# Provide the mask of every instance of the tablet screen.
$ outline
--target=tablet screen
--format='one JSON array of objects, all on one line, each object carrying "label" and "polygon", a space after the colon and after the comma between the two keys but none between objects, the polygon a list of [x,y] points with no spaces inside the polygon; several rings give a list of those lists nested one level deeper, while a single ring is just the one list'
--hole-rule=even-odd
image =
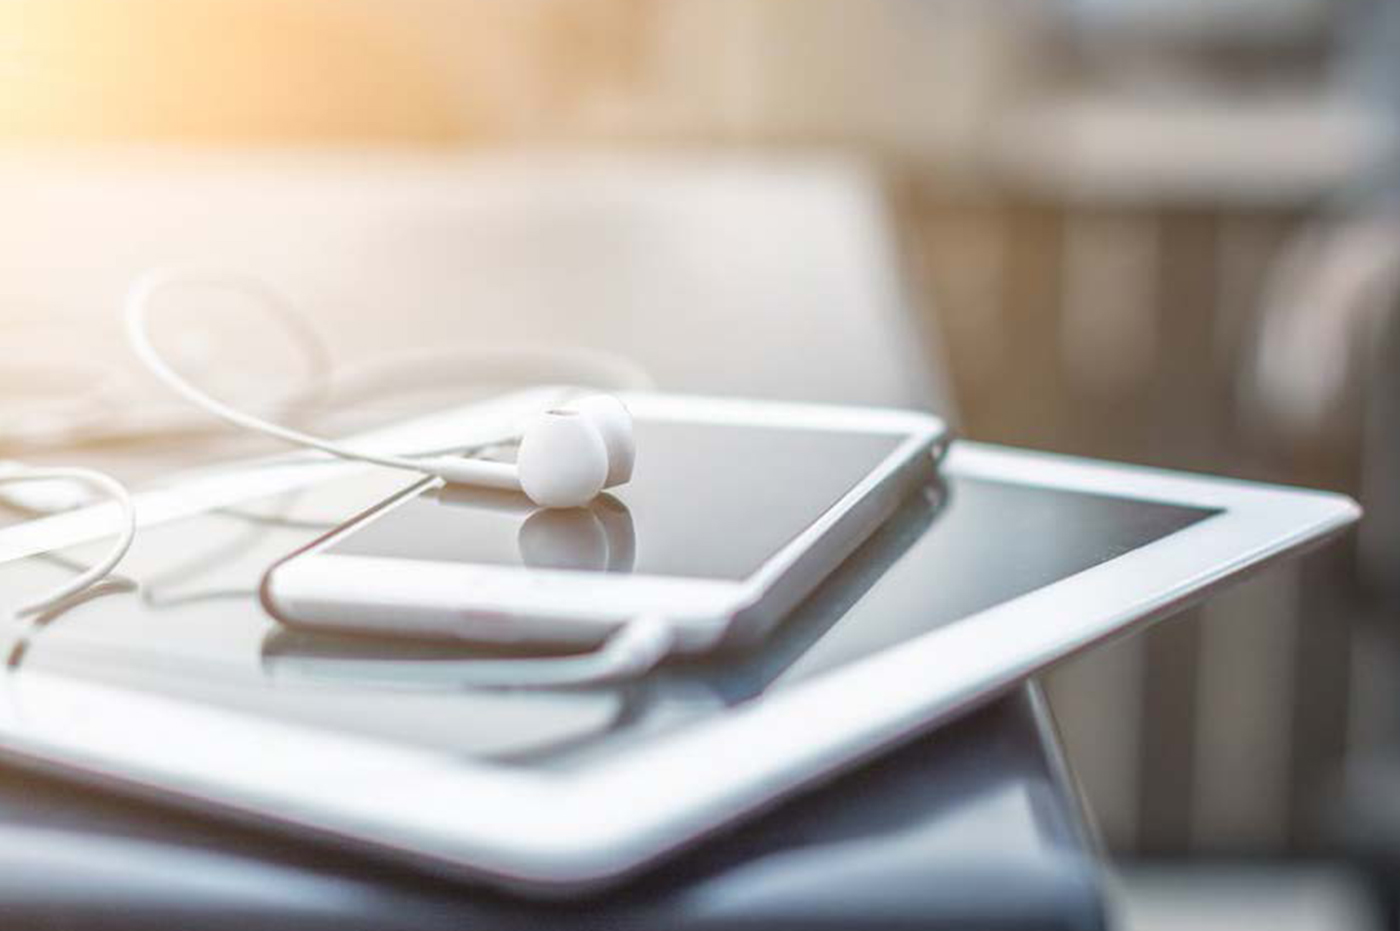
[{"label": "tablet screen", "polygon": [[[39,672],[90,679],[289,722],[298,722],[507,766],[570,770],[699,723],[894,645],[1075,574],[1209,518],[1208,510],[952,476],[942,490],[915,496],[756,650],[666,666],[640,682],[614,687],[551,692],[472,690],[453,677],[453,663],[482,657],[470,649],[288,632],[263,612],[254,593],[267,564],[408,484],[400,473],[369,471],[310,488],[145,529],[138,536],[119,581],[32,629],[10,646],[7,685],[15,702],[26,702],[25,683]],[[0,591],[36,590],[64,579],[103,548],[98,544],[0,566]]]}]

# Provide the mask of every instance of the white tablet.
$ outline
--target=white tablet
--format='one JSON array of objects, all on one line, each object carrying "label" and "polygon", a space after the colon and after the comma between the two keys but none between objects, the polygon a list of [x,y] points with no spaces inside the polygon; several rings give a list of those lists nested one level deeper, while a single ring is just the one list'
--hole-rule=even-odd
[{"label": "white tablet", "polygon": [[[553,691],[489,691],[462,687],[452,666],[480,658],[472,649],[291,631],[264,614],[255,593],[266,565],[415,480],[355,464],[271,462],[233,474],[211,475],[141,498],[142,531],[119,580],[11,642],[0,701],[0,749],[8,758],[463,878],[537,894],[564,894],[603,887],[761,807],[935,724],[1069,654],[1169,612],[1247,569],[1315,542],[1355,520],[1359,510],[1344,497],[959,443],[945,460],[942,484],[911,496],[868,541],[756,647],[664,666],[642,681],[612,687]],[[15,526],[0,533],[0,592],[19,592],[57,581],[102,544],[85,542],[116,516],[100,508]],[[375,440],[398,446],[430,445],[445,434],[460,442],[539,399],[513,398],[405,426]]]}]

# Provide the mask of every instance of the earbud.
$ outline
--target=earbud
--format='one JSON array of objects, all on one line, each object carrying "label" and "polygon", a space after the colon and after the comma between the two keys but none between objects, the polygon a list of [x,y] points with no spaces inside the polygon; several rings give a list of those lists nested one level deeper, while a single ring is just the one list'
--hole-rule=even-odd
[{"label": "earbud", "polygon": [[516,465],[521,490],[536,504],[548,508],[568,508],[580,506],[593,499],[605,487],[611,468],[609,451],[599,426],[592,418],[577,410],[559,409],[539,414],[529,425],[521,438]]},{"label": "earbud", "polygon": [[562,409],[549,411],[536,417],[522,436],[517,461],[521,488],[536,504],[547,507],[574,507],[587,503],[603,489],[626,483],[631,478],[635,459],[635,444],[631,414],[617,398],[597,394]]},{"label": "earbud", "polygon": [[636,450],[632,416],[624,404],[616,397],[601,394],[591,396],[571,404],[569,409],[576,410],[585,415],[601,435],[608,453],[608,473],[603,487],[609,488],[627,483],[631,479],[635,462]]},{"label": "earbud", "polygon": [[[549,410],[532,418],[521,435],[515,464],[479,459],[441,456],[408,460],[413,468],[453,483],[521,491],[536,505],[548,508],[583,507],[605,488],[625,482],[631,476],[635,452],[630,414],[618,399],[605,396],[595,396],[563,408]],[[364,455],[368,461],[381,462],[381,458]]]}]

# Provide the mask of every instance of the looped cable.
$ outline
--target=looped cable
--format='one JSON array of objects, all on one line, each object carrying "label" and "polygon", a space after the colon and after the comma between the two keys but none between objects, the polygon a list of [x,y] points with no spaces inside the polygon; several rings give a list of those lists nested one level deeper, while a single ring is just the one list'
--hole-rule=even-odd
[{"label": "looped cable", "polygon": [[263,654],[269,673],[275,677],[284,675],[337,681],[348,677],[359,683],[405,690],[518,689],[579,688],[636,679],[653,670],[670,652],[676,640],[673,623],[654,615],[641,615],[623,624],[590,653],[563,656],[513,659],[501,658],[480,658],[453,660],[390,659],[381,657],[315,655],[313,663],[283,662],[300,656],[295,650]]},{"label": "looped cable", "polygon": [[654,669],[669,653],[675,641],[675,631],[670,623],[660,617],[644,615],[630,620],[611,635],[597,650],[581,657],[561,657],[554,659],[488,659],[475,668],[464,671],[465,684],[483,689],[557,689],[561,687],[599,685],[624,679],[637,679]]},{"label": "looped cable", "polygon": [[[157,349],[150,335],[149,317],[151,304],[158,295],[171,288],[197,285],[233,289],[268,303],[284,320],[295,321],[298,328],[309,329],[291,306],[265,284],[239,276],[158,269],[141,274],[128,290],[124,304],[124,323],[129,344],[147,370],[172,391],[196,407],[232,425],[296,445],[312,448],[336,457],[410,471],[433,471],[433,465],[420,460],[434,458],[437,453],[418,451],[393,454],[354,448],[256,416],[217,399],[174,370]],[[559,366],[562,361],[590,374],[631,387],[652,385],[649,376],[637,365],[612,354],[589,350],[570,350],[566,353],[522,347],[480,347],[468,350],[422,351],[404,356],[420,373],[425,367],[470,364],[499,369],[523,365]],[[397,359],[392,366],[368,366],[357,376],[371,381],[401,367]]]},{"label": "looped cable", "polygon": [[597,650],[585,655],[552,658],[471,660],[452,664],[452,673],[463,686],[478,688],[559,688],[588,686],[638,678],[649,672],[668,655],[675,641],[674,629],[671,623],[660,617],[645,615],[630,620],[609,636]]},{"label": "looped cable", "polygon": [[111,498],[121,511],[121,523],[116,540],[107,554],[102,560],[67,583],[40,597],[23,603],[15,609],[16,616],[25,616],[46,610],[95,584],[108,576],[129,550],[134,538],[136,527],[136,512],[130,493],[122,484],[108,474],[96,470],[77,467],[32,467],[17,463],[0,463],[0,485],[18,482],[59,480],[78,482],[94,488]]},{"label": "looped cable", "polygon": [[390,468],[412,471],[431,471],[431,467],[417,460],[423,454],[413,453],[399,455],[352,448],[251,414],[214,397],[174,370],[156,348],[150,337],[148,319],[151,302],[162,291],[176,286],[202,284],[217,287],[236,287],[250,294],[259,295],[279,307],[286,307],[271,290],[260,284],[252,285],[237,276],[207,275],[169,270],[154,270],[142,274],[128,290],[124,305],[124,321],[129,344],[146,369],[172,391],[196,407],[234,426],[269,436],[294,445],[308,447],[342,459],[365,462]]}]

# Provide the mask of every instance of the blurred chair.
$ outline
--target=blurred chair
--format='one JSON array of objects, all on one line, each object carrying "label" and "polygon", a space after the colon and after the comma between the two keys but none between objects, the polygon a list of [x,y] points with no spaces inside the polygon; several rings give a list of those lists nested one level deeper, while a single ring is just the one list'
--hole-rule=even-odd
[{"label": "blurred chair", "polygon": [[[1257,311],[1281,248],[1309,223],[1316,205],[1387,164],[1397,154],[1396,122],[1385,106],[1332,79],[1327,63],[1331,24],[1322,3],[1286,4],[1064,4],[1068,14],[1045,55],[1057,65],[1056,79],[1029,86],[1011,102],[990,141],[1001,201],[990,213],[1003,234],[1004,344],[1013,347],[992,390],[964,405],[969,431],[1074,452],[1254,478],[1352,489],[1346,469],[1320,455],[1289,457],[1244,398],[1238,366],[1257,356],[1255,339],[1276,342]],[[1350,617],[1333,602],[1346,587],[1346,569],[1306,563],[1270,574],[1169,625],[1056,672],[1050,687],[1073,756],[1115,847],[1144,854],[1276,852],[1307,847],[1316,837],[1310,811],[1320,779],[1343,752],[1351,639]],[[1268,375],[1285,392],[1333,370],[1313,354],[1296,380],[1275,366]],[[1274,287],[1274,296],[1305,303],[1290,284]]]},{"label": "blurred chair", "polygon": [[1321,455],[1347,462],[1366,513],[1357,533],[1354,565],[1349,567],[1352,656],[1348,679],[1347,754],[1329,761],[1328,790],[1320,801],[1329,838],[1369,868],[1389,928],[1400,922],[1400,202],[1395,191],[1372,191],[1365,197],[1354,197],[1309,225],[1294,240],[1278,262],[1259,321],[1260,339],[1241,386],[1260,425],[1294,450],[1322,449]]}]

